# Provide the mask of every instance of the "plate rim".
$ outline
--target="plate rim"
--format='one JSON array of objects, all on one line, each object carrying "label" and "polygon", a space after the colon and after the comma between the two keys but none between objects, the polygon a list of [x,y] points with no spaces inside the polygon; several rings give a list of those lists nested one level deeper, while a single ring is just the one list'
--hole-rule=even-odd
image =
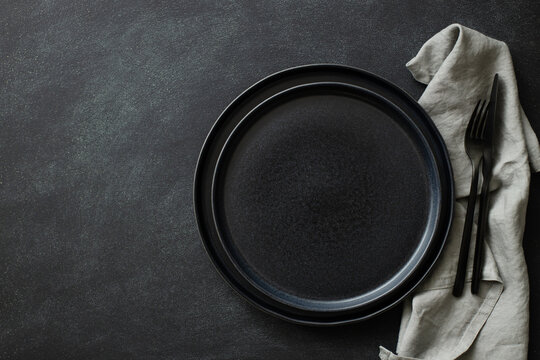
[{"label": "plate rim", "polygon": [[[287,321],[299,324],[319,326],[329,326],[353,323],[371,318],[401,303],[404,298],[417,288],[431,271],[445,247],[452,222],[454,209],[454,188],[452,168],[446,145],[432,119],[420,105],[407,92],[391,82],[377,75],[365,70],[346,65],[326,63],[318,63],[291,67],[271,74],[256,82],[242,92],[229,103],[214,122],[204,141],[198,157],[193,180],[193,206],[200,237],[206,252],[215,268],[228,285],[246,301],[260,310]],[[423,117],[422,121],[428,128],[431,138],[436,143],[441,162],[437,174],[446,173],[446,190],[441,193],[447,197],[446,217],[448,221],[443,222],[443,228],[439,229],[440,245],[426,269],[403,294],[380,308],[365,314],[332,320],[295,317],[290,314],[284,314],[266,304],[262,304],[244,292],[236,279],[232,279],[231,277],[216,260],[216,256],[210,246],[209,240],[205,238],[205,232],[201,218],[199,199],[200,187],[199,181],[207,151],[221,124],[226,120],[228,115],[245,100],[269,84],[277,82],[289,75],[293,75],[302,71],[316,71],[318,70],[342,71],[355,73],[361,77],[366,77],[379,82],[386,88],[390,88]],[[267,98],[255,105],[252,109],[261,104]],[[433,154],[434,150],[430,145],[429,149]],[[384,96],[376,94],[388,100]]]},{"label": "plate rim", "polygon": [[[238,133],[248,126],[248,121],[252,124],[257,121],[259,114],[272,110],[272,105],[279,106],[280,100],[288,96],[302,97],[302,90],[310,91],[319,88],[342,88],[343,92],[350,91],[353,98],[353,92],[366,97],[371,97],[388,107],[400,117],[406,120],[420,141],[424,141],[421,130],[413,120],[401,109],[386,98],[375,92],[357,85],[338,82],[325,82],[306,83],[287,88],[265,99],[249,111],[234,127],[221,147],[214,169],[212,177],[212,189],[211,198],[213,219],[216,226],[218,236],[220,243],[226,254],[238,273],[242,274],[252,286],[278,302],[312,312],[313,308],[287,301],[284,297],[279,297],[258,284],[241,265],[233,252],[230,242],[225,239],[219,215],[217,195],[218,182],[222,182],[227,163],[227,153],[234,153],[234,145],[241,140],[243,135]],[[318,311],[336,311],[353,310],[363,307],[368,306],[403,285],[405,279],[412,277],[420,264],[419,260],[423,258],[428,250],[430,240],[423,236],[418,246],[405,264],[386,281],[379,286],[349,299],[330,301],[305,299],[307,303],[318,303],[349,302],[351,305],[343,306],[336,310],[332,309]],[[431,224],[436,223],[442,211],[439,202],[435,210],[430,212],[429,216]],[[430,154],[429,165],[437,160]],[[368,299],[360,303],[360,297],[367,297]],[[291,298],[303,299],[292,294]],[[278,289],[274,289],[275,292],[283,292]],[[439,187],[437,192],[442,192]],[[271,283],[265,282],[271,287]],[[401,273],[405,274],[399,277]]]}]

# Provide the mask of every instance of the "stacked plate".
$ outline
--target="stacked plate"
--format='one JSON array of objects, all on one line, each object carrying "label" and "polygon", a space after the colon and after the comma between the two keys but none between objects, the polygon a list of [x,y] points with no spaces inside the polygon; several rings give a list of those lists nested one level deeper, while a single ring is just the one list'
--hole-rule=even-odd
[{"label": "stacked plate", "polygon": [[337,65],[309,65],[282,71],[258,82],[233,101],[216,121],[203,146],[195,173],[194,202],[200,233],[209,256],[226,281],[252,304],[269,313],[296,323],[319,325],[335,325],[369,318],[397,304],[421,282],[435,262],[443,247],[452,218],[453,190],[451,169],[444,143],[430,118],[412,98],[390,82],[363,70]]}]

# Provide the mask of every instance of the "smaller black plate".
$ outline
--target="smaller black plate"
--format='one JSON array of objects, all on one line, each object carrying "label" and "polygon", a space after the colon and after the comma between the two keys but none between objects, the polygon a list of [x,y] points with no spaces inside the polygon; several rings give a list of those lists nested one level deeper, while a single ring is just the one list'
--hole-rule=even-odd
[{"label": "smaller black plate", "polygon": [[246,111],[233,105],[224,114],[234,114],[222,118],[230,121],[227,132],[219,136],[222,140],[205,143],[205,148],[212,153],[213,160],[205,164],[200,161],[208,155],[203,147],[196,177],[195,204],[203,240],[212,259],[226,279],[248,300],[265,311],[294,322],[323,325],[344,323],[368,318],[395,304],[414,288],[425,275],[441,251],[451,219],[452,191],[449,163],[443,146],[429,119],[419,117],[417,112],[382,95],[380,89],[341,81],[329,81],[327,73],[318,81],[300,82],[284,87],[278,78],[279,91],[261,88],[267,95]]}]

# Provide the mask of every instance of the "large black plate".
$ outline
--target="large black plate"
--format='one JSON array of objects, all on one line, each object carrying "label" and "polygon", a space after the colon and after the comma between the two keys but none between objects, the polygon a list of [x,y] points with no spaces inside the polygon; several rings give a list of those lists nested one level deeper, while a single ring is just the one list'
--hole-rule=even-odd
[{"label": "large black plate", "polygon": [[260,81],[242,94],[223,112],[209,134],[201,152],[195,176],[194,202],[201,236],[210,257],[224,278],[248,301],[267,312],[297,323],[324,325],[340,324],[369,318],[396,304],[415,288],[426,275],[442,250],[451,221],[453,198],[451,169],[444,144],[432,122],[418,104],[399,88],[372,74],[353,68],[335,65],[310,65],[283,71]]}]

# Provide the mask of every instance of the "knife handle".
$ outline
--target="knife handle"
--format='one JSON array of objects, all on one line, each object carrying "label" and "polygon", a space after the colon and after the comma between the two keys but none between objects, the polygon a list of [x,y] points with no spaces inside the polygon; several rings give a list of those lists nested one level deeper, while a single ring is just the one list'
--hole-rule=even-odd
[{"label": "knife handle", "polygon": [[482,271],[483,253],[483,245],[489,209],[489,184],[491,177],[491,167],[484,161],[483,172],[483,176],[484,176],[480,198],[479,217],[475,247],[471,290],[472,294],[477,294],[479,290],[479,285]]}]

